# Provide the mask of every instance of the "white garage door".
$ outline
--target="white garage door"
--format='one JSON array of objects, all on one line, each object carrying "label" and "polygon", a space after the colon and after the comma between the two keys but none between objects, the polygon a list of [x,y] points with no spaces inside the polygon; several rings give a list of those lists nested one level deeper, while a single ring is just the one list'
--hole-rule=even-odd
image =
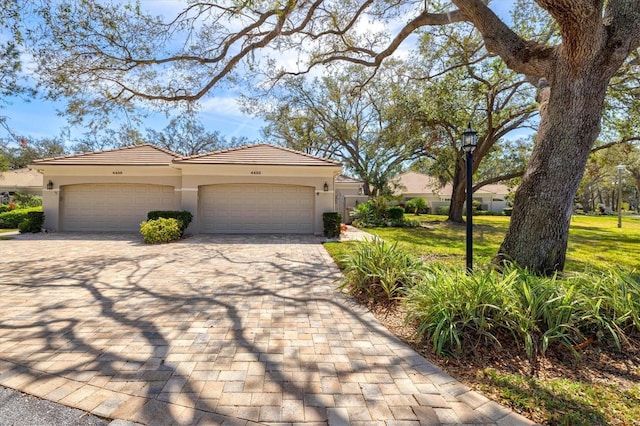
[{"label": "white garage door", "polygon": [[201,187],[200,200],[202,223],[202,232],[209,233],[295,233],[304,234],[313,233],[314,211],[314,189],[309,187],[273,184],[227,184]]},{"label": "white garage door", "polygon": [[63,187],[62,212],[63,230],[68,231],[138,231],[141,222],[147,218],[148,210],[175,210],[173,187],[167,186],[144,184],[83,184]]}]

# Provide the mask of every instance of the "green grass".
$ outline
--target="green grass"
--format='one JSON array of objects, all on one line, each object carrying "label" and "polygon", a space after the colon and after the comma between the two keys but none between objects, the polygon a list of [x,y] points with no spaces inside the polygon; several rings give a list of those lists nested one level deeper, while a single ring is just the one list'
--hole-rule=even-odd
[{"label": "green grass", "polygon": [[[614,266],[623,266],[630,269],[640,269],[640,257],[632,255],[640,245],[640,218],[624,217],[622,229],[617,229],[617,216],[574,216],[571,222],[566,269],[570,271],[583,271],[587,269],[605,270]],[[378,236],[389,242],[398,242],[398,247],[405,249],[427,261],[431,261],[457,267],[463,267],[465,262],[466,226],[446,223],[444,216],[426,215],[417,216],[407,215],[413,219],[418,218],[428,228],[371,228],[365,230]],[[479,216],[474,218],[473,246],[474,250],[474,264],[481,265],[489,263],[497,251],[507,230],[510,218],[497,216]]]},{"label": "green grass", "polygon": [[530,418],[536,418],[538,422],[545,424],[578,426],[603,425],[637,425],[640,418],[640,385],[634,385],[626,389],[602,383],[584,382],[562,378],[552,378],[542,379],[501,372],[491,369],[485,369],[480,372],[479,388],[483,392],[495,394],[504,401],[508,401],[514,409]]}]

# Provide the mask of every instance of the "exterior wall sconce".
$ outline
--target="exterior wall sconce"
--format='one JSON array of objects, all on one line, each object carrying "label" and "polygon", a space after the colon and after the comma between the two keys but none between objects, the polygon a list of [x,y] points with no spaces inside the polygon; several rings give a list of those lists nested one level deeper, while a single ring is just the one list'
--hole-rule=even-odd
[{"label": "exterior wall sconce", "polygon": [[363,189],[364,188],[360,187],[358,189],[358,195],[362,195],[363,193]]},{"label": "exterior wall sconce", "polygon": [[48,190],[52,190],[54,185],[52,181],[50,180],[49,180],[46,187],[47,187]]},{"label": "exterior wall sconce", "polygon": [[329,190],[329,186],[327,182],[325,182],[323,188],[324,192],[328,192]]}]

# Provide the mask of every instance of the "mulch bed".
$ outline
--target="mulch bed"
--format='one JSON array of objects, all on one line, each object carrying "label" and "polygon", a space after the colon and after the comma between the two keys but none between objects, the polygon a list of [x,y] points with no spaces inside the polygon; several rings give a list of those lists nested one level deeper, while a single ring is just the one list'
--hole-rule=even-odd
[{"label": "mulch bed", "polygon": [[[415,337],[415,328],[404,321],[404,313],[399,305],[378,306],[368,306],[383,325],[424,357],[469,387],[478,390],[482,387],[482,392],[496,401],[509,406],[509,402],[496,392],[487,391],[485,370],[492,369],[502,373],[508,373],[526,377],[534,376],[542,379],[564,378],[587,383],[603,383],[609,385],[615,385],[622,391],[640,383],[640,335],[632,336],[630,344],[626,345],[623,352],[603,348],[593,342],[578,351],[580,355],[577,359],[569,349],[562,347],[550,348],[544,357],[540,357],[534,370],[530,361],[526,358],[523,348],[518,348],[513,345],[503,345],[502,349],[492,346],[478,345],[466,353],[454,358],[445,358],[434,355],[430,342],[418,341]],[[545,422],[540,412],[526,412],[522,414],[539,423]]]}]

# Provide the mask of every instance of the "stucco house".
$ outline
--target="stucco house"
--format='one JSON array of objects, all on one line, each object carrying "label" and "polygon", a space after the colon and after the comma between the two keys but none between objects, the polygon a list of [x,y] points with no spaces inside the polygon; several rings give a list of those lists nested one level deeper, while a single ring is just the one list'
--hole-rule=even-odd
[{"label": "stucco house", "polygon": [[34,195],[42,195],[43,183],[43,175],[36,170],[28,168],[23,168],[21,169],[11,170],[0,173],[0,203],[8,202],[11,196],[16,192]]},{"label": "stucco house", "polygon": [[37,160],[31,166],[44,174],[43,205],[45,216],[45,228],[58,231],[136,231],[149,210],[189,210],[195,218],[186,231],[192,233],[286,233],[323,234],[322,213],[335,210],[334,179],[343,170],[340,163],[280,147],[264,144],[246,146],[188,157],[183,157],[150,144],[146,144],[105,151]]},{"label": "stucco house", "polygon": [[[438,207],[445,206],[449,206],[452,194],[452,185],[448,183],[442,186],[436,178],[421,173],[410,171],[396,176],[393,180],[395,190],[394,195],[401,196],[404,201],[414,198],[422,197],[426,200],[431,210],[435,212]],[[484,185],[473,193],[473,198],[481,203],[481,210],[500,212],[507,206],[506,202],[506,198],[510,190],[508,186],[500,184]]]}]

